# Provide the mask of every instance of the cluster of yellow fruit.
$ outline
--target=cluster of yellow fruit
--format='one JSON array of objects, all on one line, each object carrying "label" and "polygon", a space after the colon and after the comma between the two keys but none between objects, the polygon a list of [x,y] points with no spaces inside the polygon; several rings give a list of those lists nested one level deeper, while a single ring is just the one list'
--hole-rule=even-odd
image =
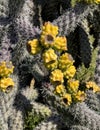
[{"label": "cluster of yellow fruit", "polygon": [[13,82],[12,78],[9,77],[11,73],[12,75],[14,67],[11,62],[7,62],[3,61],[4,62],[0,62],[0,90],[3,90],[1,91],[6,92],[9,88],[14,86],[14,82]]},{"label": "cluster of yellow fruit", "polygon": [[76,69],[74,65],[74,61],[72,57],[68,52],[67,45],[67,41],[66,37],[59,37],[58,34],[58,27],[53,25],[49,22],[46,22],[42,28],[42,32],[40,38],[38,39],[34,39],[30,41],[28,41],[27,45],[28,51],[32,54],[36,54],[40,52],[41,51],[42,58],[43,62],[46,67],[50,72],[50,81],[53,85],[54,87],[53,92],[58,96],[61,98],[62,103],[69,105],[74,102],[83,101],[85,101],[84,100],[86,96],[85,90],[90,88],[94,90],[94,92],[100,91],[99,87],[93,82],[89,82],[85,83],[85,89],[83,90],[80,89],[80,84],[79,80],[75,80],[74,78],[75,72],[76,74]]}]

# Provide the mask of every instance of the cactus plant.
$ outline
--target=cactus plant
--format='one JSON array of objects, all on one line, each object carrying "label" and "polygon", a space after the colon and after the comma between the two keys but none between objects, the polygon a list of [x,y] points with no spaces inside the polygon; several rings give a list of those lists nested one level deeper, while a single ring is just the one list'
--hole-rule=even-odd
[{"label": "cactus plant", "polygon": [[[87,91],[87,97],[85,101],[81,103],[71,104],[71,99],[69,102],[70,106],[66,107],[61,102],[60,98],[51,92],[53,87],[50,82],[49,75],[50,77],[50,71],[46,67],[53,70],[56,66],[55,65],[47,66],[49,61],[52,65],[52,61],[58,60],[56,55],[64,54],[67,48],[69,53],[71,52],[75,62],[72,64],[76,64],[77,70],[80,64],[84,63],[85,67],[89,68],[88,67],[91,62],[91,56],[92,48],[98,45],[100,40],[99,35],[99,10],[99,5],[95,4],[89,4],[82,2],[78,3],[72,8],[70,0],[49,0],[51,1],[43,0],[21,0],[23,1],[15,0],[1,0],[0,3],[0,66],[3,61],[8,62],[12,61],[14,68],[14,72],[8,77],[13,80],[14,84],[11,90],[7,85],[4,92],[0,90],[0,130],[23,130],[25,126],[25,119],[28,118],[28,113],[31,113],[33,119],[35,115],[41,118],[41,115],[43,118],[34,129],[39,130],[53,130],[51,129],[59,130],[63,129],[76,130],[100,130],[100,94],[94,94],[91,90]],[[44,34],[40,31],[42,30],[42,26],[46,21],[51,21],[53,25],[57,25],[59,29],[57,36],[52,37],[48,36],[45,40],[50,43],[57,37],[57,42],[53,49],[55,49],[57,53],[53,53],[52,48],[49,52],[43,47],[45,46],[48,50],[48,45],[41,43],[42,52],[34,56],[27,51],[27,44],[29,40],[40,39],[42,42],[41,33],[44,38]],[[96,64],[95,79],[98,85],[100,85],[99,76],[99,50]],[[55,81],[63,82],[60,74]],[[93,35],[94,39],[91,45],[90,36]],[[65,36],[68,40],[68,46],[65,45]],[[42,60],[41,55],[44,50],[45,50]],[[2,77],[0,74],[0,88]],[[51,76],[51,78],[53,82],[55,77]],[[51,31],[53,35],[56,33],[56,29],[55,32]],[[58,51],[62,49],[63,54]],[[61,68],[65,66],[59,65],[59,68]],[[49,57],[52,52],[53,57]],[[62,41],[62,45],[58,44]],[[5,74],[7,77],[9,75]],[[47,30],[47,32],[51,30]],[[47,59],[45,58],[47,55]]]}]

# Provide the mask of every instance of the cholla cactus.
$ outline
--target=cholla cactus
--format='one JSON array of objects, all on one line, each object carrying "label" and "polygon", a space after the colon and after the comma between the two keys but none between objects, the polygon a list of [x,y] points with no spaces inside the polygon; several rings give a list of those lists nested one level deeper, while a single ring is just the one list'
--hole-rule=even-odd
[{"label": "cholla cactus", "polygon": [[16,92],[18,88],[18,77],[15,75],[13,75],[12,78],[15,84],[14,85],[14,89],[13,87],[12,92],[10,89],[10,93],[7,94],[3,92],[0,92],[0,105],[1,103],[0,110],[0,118],[1,116],[0,120],[1,130],[6,129],[4,130],[8,130],[8,122],[7,124],[8,120],[8,119],[12,111],[12,107],[14,102],[14,98],[16,94]]},{"label": "cholla cactus", "polygon": [[[43,0],[45,1],[39,0],[35,1],[29,0],[5,0],[1,0],[0,3],[0,63],[3,61],[9,61],[11,60],[14,66],[14,71],[9,77],[13,79],[14,84],[11,91],[10,89],[4,92],[0,91],[0,130],[24,130],[24,119],[28,112],[32,112],[32,116],[35,117],[35,113],[46,118],[52,113],[51,117],[50,117],[39,124],[36,128],[36,130],[64,129],[79,130],[100,130],[100,105],[99,94],[97,95],[88,90],[87,95],[87,99],[82,103],[74,104],[70,104],[72,103],[70,94],[65,94],[64,99],[68,99],[68,104],[72,106],[65,107],[61,102],[60,98],[56,94],[52,93],[53,89],[53,85],[49,84],[50,82],[55,83],[56,81],[62,83],[66,81],[62,79],[63,74],[57,70],[56,73],[58,77],[53,73],[55,68],[57,69],[58,62],[59,62],[59,66],[62,70],[67,67],[62,64],[65,63],[66,65],[66,61],[65,57],[69,58],[72,61],[77,59],[75,56],[73,60],[70,56],[62,56],[63,58],[57,59],[57,55],[60,56],[61,52],[69,50],[71,44],[75,39],[79,42],[85,42],[85,46],[83,46],[83,43],[79,44],[74,44],[78,47],[76,54],[81,55],[80,59],[87,67],[91,61],[91,50],[92,45],[90,44],[89,37],[92,29],[94,32],[94,38],[97,38],[95,42],[99,41],[98,26],[99,24],[97,16],[99,16],[98,5],[95,5],[78,3],[75,7],[71,8],[70,0],[49,0],[51,1]],[[43,34],[41,31],[42,28],[38,27],[43,23],[48,20],[59,27],[59,34],[57,28],[52,28],[53,31],[45,28]],[[58,95],[63,92],[64,88],[62,84],[60,85],[57,84],[56,91]],[[74,70],[73,73],[63,72],[66,77],[73,77],[76,70],[73,66],[70,70]],[[39,43],[42,42],[40,48],[36,49],[37,40],[35,42],[34,39],[39,39]],[[96,74],[99,79],[99,57],[97,63],[97,69]],[[32,54],[41,50],[41,53],[36,55],[30,55],[30,49],[32,49]],[[76,80],[72,80],[75,85],[77,90],[78,83]],[[53,44],[56,51],[55,53],[52,49],[48,50]],[[68,47],[66,44],[65,35],[68,39]],[[51,78],[49,81],[48,77],[53,70]],[[78,36],[78,40],[76,37],[73,40],[73,35]],[[54,39],[56,39],[56,43],[54,46]],[[52,116],[56,112],[56,117]],[[83,54],[84,50],[88,53]],[[84,18],[87,21],[84,24]],[[49,33],[53,35],[47,35],[49,31]],[[72,66],[75,62],[71,62]],[[42,91],[41,88],[41,81],[42,83]],[[80,93],[76,96],[79,97]],[[90,27],[90,30],[86,29]],[[40,57],[43,53],[42,58]],[[76,33],[79,29],[80,31]],[[34,85],[34,80],[35,79],[35,84]],[[99,85],[99,80],[97,82]],[[92,89],[94,87],[89,87]],[[70,37],[71,34],[72,40]],[[28,43],[28,46],[25,45]],[[46,80],[47,82],[45,86]],[[76,89],[72,89],[73,91]],[[28,53],[27,48],[29,51]],[[62,42],[62,44],[59,43]],[[0,78],[1,81],[1,75]]]},{"label": "cholla cactus", "polygon": [[[81,20],[87,17],[89,15],[90,11],[91,13],[95,11],[93,10],[96,10],[97,7],[95,6],[92,8],[93,5],[87,6],[86,4],[84,7],[82,3],[82,5],[81,4],[77,5],[74,9],[70,10],[69,10],[62,15],[57,18],[57,19],[52,22],[59,27],[59,34],[62,35],[67,35],[71,32],[75,30],[76,26],[80,23],[81,23]],[[70,30],[67,29],[70,28]],[[70,22],[71,20],[71,24]],[[66,21],[68,22],[65,22]]]},{"label": "cholla cactus", "polygon": [[[78,127],[81,129],[82,129],[82,126],[87,129],[94,130],[94,129],[99,130],[100,128],[99,122],[100,122],[99,110],[98,109],[98,114],[95,106],[95,109],[92,107],[91,106],[88,102],[87,105],[84,103],[79,103],[75,105],[73,105],[70,107],[68,107],[61,105],[61,100],[60,102],[59,98],[55,97],[55,95],[53,95],[50,91],[45,88],[43,88],[44,95],[45,94],[46,94],[45,98],[48,104],[52,105],[58,112],[58,114],[59,112],[61,116],[64,121],[64,122],[69,128],[73,129],[74,126],[72,126],[76,124],[75,123],[77,124],[78,122],[78,125],[83,125],[80,127],[78,126],[76,126],[76,129],[78,129]],[[91,101],[93,99],[90,99],[90,103]],[[97,104],[99,104],[99,99],[98,102]],[[94,101],[95,103],[98,101]],[[89,108],[90,105],[91,108]],[[50,85],[49,87],[51,87]],[[89,106],[87,106],[88,104]],[[99,106],[97,107],[99,108]],[[93,115],[95,116],[92,116]]]},{"label": "cholla cactus", "polygon": [[53,130],[51,129],[55,130],[58,130],[65,129],[63,125],[63,122],[61,120],[59,115],[54,114],[50,116],[47,120],[40,123],[35,129],[36,130]]},{"label": "cholla cactus", "polygon": [[[100,59],[100,56],[99,56],[100,55],[100,46],[98,50],[97,61],[96,61],[96,69],[95,69],[95,80],[97,84],[100,85],[100,77],[99,77],[100,69],[99,68],[100,68],[99,59]],[[99,41],[100,42],[100,41]],[[99,44],[100,44],[100,43]]]},{"label": "cholla cactus", "polygon": [[[88,105],[90,109],[97,111],[99,111],[100,107],[100,102],[98,96],[99,95],[92,92],[93,91],[88,91],[87,93],[87,97],[86,101],[85,101],[87,105]],[[90,99],[92,100],[89,100]]]},{"label": "cholla cactus", "polygon": [[8,0],[1,0],[0,3],[0,18],[7,18],[9,13]]},{"label": "cholla cactus", "polygon": [[[16,65],[14,71],[14,73],[16,73],[17,77],[16,75],[15,77],[13,73],[12,76],[11,76],[14,82],[14,87],[12,88],[12,92],[11,90],[7,91],[9,90],[6,91],[10,93],[8,93],[0,92],[0,105],[1,103],[0,110],[0,129],[2,130],[6,130],[10,129],[12,130],[14,129],[19,130],[23,129],[24,125],[24,121],[26,110],[29,111],[30,111],[31,107],[32,106],[30,102],[35,100],[35,98],[37,98],[38,93],[37,91],[33,89],[34,84],[32,85],[31,83],[31,87],[29,87],[25,84],[23,82],[22,90],[20,85],[20,80],[17,80],[18,72],[15,70],[17,69],[19,64],[17,64],[14,65]],[[13,59],[14,54],[17,55],[14,52],[12,56],[12,53],[14,48],[12,44],[12,37],[10,37],[12,32],[9,32],[11,27],[12,25],[13,27],[13,22],[9,24],[8,22],[5,22],[4,25],[6,25],[8,26],[3,28],[6,30],[0,30],[2,31],[0,39],[0,62],[4,62],[2,61],[8,62]],[[36,33],[37,35],[39,31],[39,29],[38,28],[34,29],[34,31],[32,30],[33,27],[31,23],[31,27],[29,24],[29,27],[23,26],[24,27],[22,28],[26,27],[27,38],[26,41],[28,38],[28,36],[32,37],[29,35],[33,34],[34,37]],[[21,40],[22,36],[23,33],[20,33],[22,31],[19,31],[19,41]],[[1,80],[1,75],[0,78],[0,87],[2,87]],[[1,28],[0,29],[4,27],[3,26],[1,22],[0,23]],[[16,58],[16,60],[18,63],[20,63],[20,61],[24,61],[22,59],[18,62]],[[23,76],[25,75],[21,73],[21,76]],[[24,10],[26,8],[28,9],[25,5]],[[30,33],[28,33],[28,30],[30,30]],[[32,34],[31,30],[34,32]],[[19,120],[20,122],[18,126],[18,124]],[[23,87],[24,86],[26,87],[24,89]],[[12,16],[10,15],[9,15],[10,17]],[[28,19],[28,18],[29,17],[25,18]],[[26,23],[29,21],[25,20],[27,21]],[[27,82],[30,83],[30,81]],[[19,54],[18,56],[20,57]],[[25,58],[24,56],[23,59]],[[38,103],[37,106],[38,108]],[[28,4],[24,4],[26,5]],[[12,13],[11,11],[10,13]],[[0,70],[1,72],[1,68]],[[31,6],[31,3],[30,4]],[[14,19],[14,16],[13,17]],[[16,35],[16,32],[15,33]],[[25,43],[25,40],[24,41]],[[16,41],[15,42],[16,44]],[[35,102],[34,103],[35,105]],[[45,106],[44,107],[45,109]]]},{"label": "cholla cactus", "polygon": [[[53,106],[57,109],[60,114],[62,113],[63,118],[66,123],[65,124],[67,123],[68,127],[71,128],[72,122],[70,119],[71,116],[75,116],[74,122],[75,124],[75,120],[79,122],[79,124],[83,125],[83,127],[79,128],[82,129],[85,128],[85,126],[84,128],[85,124],[86,126],[86,129],[95,129],[99,130],[100,129],[100,125],[99,124],[100,120],[95,121],[97,122],[93,121],[96,120],[97,115],[98,116],[98,120],[100,117],[97,113],[96,115],[95,109],[96,111],[99,111],[99,100],[94,100],[90,99],[90,102],[87,101],[87,105],[85,103],[81,104],[79,104],[75,105],[75,109],[73,105],[72,106],[68,108],[62,104],[61,103],[61,99],[59,99],[59,96],[55,96],[55,95],[51,93],[54,91],[53,87],[49,85],[50,86],[46,85],[48,86],[43,85],[45,86],[41,89],[43,89],[43,93],[46,94],[45,97],[48,105],[49,104]],[[62,84],[64,82],[63,78],[63,74],[59,69],[61,69],[61,70],[64,69],[64,71],[66,67],[64,68],[62,63],[62,65],[61,68],[60,67],[58,63],[59,68],[54,70],[54,71],[51,72],[51,76],[50,79],[52,84],[53,82],[53,84],[57,82],[58,84],[58,82]],[[45,63],[50,63],[48,62],[57,60],[57,57],[55,53],[53,52],[52,54],[52,49],[50,50],[51,54],[50,52],[51,55],[49,55],[49,49],[44,53],[43,58]],[[65,94],[64,101],[66,105],[65,98],[67,102],[67,105],[70,105],[71,103],[71,99],[70,94],[72,93],[68,94],[69,93]],[[59,85],[58,87],[57,85],[57,89],[56,91],[59,95],[59,93],[63,95],[64,91],[65,91],[63,86]],[[84,93],[80,93],[82,94],[80,98],[80,102],[82,98],[82,102],[84,98]],[[96,107],[93,108],[93,104],[95,104],[95,102],[97,107],[98,105],[98,109],[96,110]],[[89,113],[94,113],[94,120],[93,117],[91,117]],[[71,79],[73,76],[75,74],[70,73],[73,75],[70,75],[67,77],[69,81],[69,76],[72,76]],[[49,30],[45,30],[44,34],[48,32],[50,33]],[[49,46],[46,46],[46,41],[44,45],[43,43],[43,46],[47,47]],[[92,106],[88,103],[90,103],[92,101],[93,101]],[[85,121],[89,122],[87,124],[87,126],[85,123]],[[90,110],[87,106],[88,105],[90,106]],[[49,47],[51,47],[55,44],[53,43],[51,44],[53,45]],[[86,83],[87,88],[88,87],[88,83]],[[81,108],[81,107],[85,109],[83,111]],[[66,115],[64,117],[63,113],[64,115],[66,111]],[[70,115],[70,116],[67,117],[67,114]],[[68,88],[67,92],[70,91]],[[80,120],[77,119],[80,117]],[[77,95],[77,98],[79,95],[81,94]],[[86,111],[88,111],[87,113],[86,115]],[[44,26],[43,30],[45,28]],[[48,55],[45,54],[48,53]],[[76,127],[77,128],[79,127],[78,126]],[[46,60],[45,58],[46,55]],[[91,96],[93,97],[92,94]],[[53,58],[52,56],[53,54]],[[64,63],[66,63],[65,61]],[[91,126],[92,124],[92,128]],[[66,59],[67,61],[67,58]],[[59,62],[60,64],[60,61]],[[76,85],[76,82],[75,83]]]},{"label": "cholla cactus", "polygon": [[71,127],[71,130],[89,130],[89,129],[83,126],[77,125],[75,125]]},{"label": "cholla cactus", "polygon": [[2,39],[2,44],[0,48],[0,63],[2,61],[6,61],[6,62],[11,60],[11,50],[12,52],[11,48],[12,49],[10,44],[10,40],[7,35],[8,34],[4,34],[3,38]]}]

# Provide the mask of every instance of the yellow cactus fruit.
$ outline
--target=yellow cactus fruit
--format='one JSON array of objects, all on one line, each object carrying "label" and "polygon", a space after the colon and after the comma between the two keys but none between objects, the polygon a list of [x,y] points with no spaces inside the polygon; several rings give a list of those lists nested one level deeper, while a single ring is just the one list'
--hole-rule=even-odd
[{"label": "yellow cactus fruit", "polygon": [[96,85],[94,85],[93,88],[93,92],[96,93],[96,92],[100,92],[100,87]]},{"label": "yellow cactus fruit", "polygon": [[90,82],[86,82],[86,86],[88,89],[93,88],[93,86],[96,84],[92,81],[88,81]]},{"label": "yellow cactus fruit", "polygon": [[63,75],[62,71],[58,69],[55,69],[55,70],[51,72],[50,79],[52,83],[63,83],[64,82]]},{"label": "yellow cactus fruit", "polygon": [[71,66],[67,68],[64,72],[64,74],[65,78],[70,79],[68,78],[73,78],[76,72],[75,66]]},{"label": "yellow cactus fruit", "polygon": [[59,50],[63,51],[67,50],[67,42],[66,37],[56,37],[55,40],[54,47]]},{"label": "yellow cactus fruit", "polygon": [[100,4],[100,0],[95,0],[96,5],[97,4]]},{"label": "yellow cactus fruit", "polygon": [[64,104],[69,106],[72,102],[71,94],[67,93],[63,96],[63,100]]},{"label": "yellow cactus fruit", "polygon": [[28,41],[27,45],[27,49],[29,52],[29,53],[33,54],[33,55],[38,53],[39,51],[40,53],[41,48],[39,44],[39,43],[38,39],[34,39],[29,41]]},{"label": "yellow cactus fruit", "polygon": [[73,65],[74,61],[71,55],[67,53],[62,54],[59,58],[58,63],[59,61],[59,68],[62,70],[64,70],[70,66]]},{"label": "yellow cactus fruit", "polygon": [[86,83],[86,88],[91,89],[92,89],[94,93],[96,92],[100,92],[100,88],[95,82],[91,81],[87,82]]},{"label": "yellow cactus fruit", "polygon": [[67,87],[69,91],[73,93],[74,91],[74,93],[78,91],[79,85],[79,80],[71,79],[70,78],[67,82],[68,87]]},{"label": "yellow cactus fruit", "polygon": [[59,94],[63,94],[65,91],[65,86],[61,84],[56,86],[55,92]]},{"label": "yellow cactus fruit", "polygon": [[42,58],[43,56],[44,63],[48,63],[52,62],[52,63],[56,61],[57,60],[57,56],[52,48],[49,49],[43,53]]},{"label": "yellow cactus fruit", "polygon": [[52,70],[56,69],[58,65],[58,61],[56,59],[56,61],[48,63],[45,64],[45,67],[50,70]]},{"label": "yellow cactus fruit", "polygon": [[76,100],[76,101],[83,102],[85,100],[86,96],[85,92],[84,91],[80,91],[80,90],[74,95]]},{"label": "yellow cactus fruit", "polygon": [[46,22],[42,28],[42,31],[40,39],[41,45],[47,48],[49,47],[53,47],[55,43],[55,37],[57,36],[58,32],[58,27],[54,25],[49,22]]},{"label": "yellow cactus fruit", "polygon": [[51,34],[41,34],[40,41],[41,41],[41,45],[47,48],[55,46],[54,45],[55,37]]},{"label": "yellow cactus fruit", "polygon": [[14,66],[12,64],[12,62],[4,62],[6,61],[0,63],[0,77],[8,77],[12,72],[13,74]]},{"label": "yellow cactus fruit", "polygon": [[58,33],[58,26],[56,26],[49,22],[45,22],[44,26],[42,28],[42,33],[43,35],[48,34],[53,34],[51,35],[56,36]]},{"label": "yellow cactus fruit", "polygon": [[9,87],[13,87],[14,85],[14,83],[12,79],[10,78],[4,78],[0,79],[0,89],[5,92],[7,88],[8,89]]}]

